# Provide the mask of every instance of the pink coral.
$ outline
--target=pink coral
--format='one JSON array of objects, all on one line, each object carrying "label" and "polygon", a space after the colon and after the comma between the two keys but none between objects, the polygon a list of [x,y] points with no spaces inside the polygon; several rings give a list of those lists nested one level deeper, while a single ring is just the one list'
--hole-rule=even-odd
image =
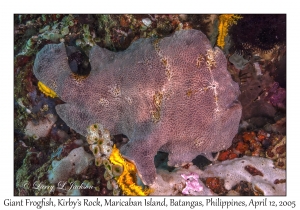
[{"label": "pink coral", "polygon": [[269,89],[267,99],[269,99],[269,100],[273,106],[278,108],[285,109],[286,105],[286,91],[285,89],[280,87],[279,84],[280,83],[274,82],[273,86]]},{"label": "pink coral", "polygon": [[199,175],[194,173],[192,173],[187,175],[185,174],[181,174],[181,175],[186,181],[186,186],[182,191],[182,193],[188,195],[188,194],[192,194],[192,192],[198,192],[203,190],[203,186],[200,185],[199,180]]}]

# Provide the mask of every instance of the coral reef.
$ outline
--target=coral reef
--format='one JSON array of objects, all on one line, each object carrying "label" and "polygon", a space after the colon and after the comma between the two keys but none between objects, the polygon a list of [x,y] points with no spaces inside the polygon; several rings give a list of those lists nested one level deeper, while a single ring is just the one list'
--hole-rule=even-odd
[{"label": "coral reef", "polygon": [[[241,92],[239,99],[243,107],[242,116],[242,123],[240,127],[243,130],[247,130],[264,129],[270,132],[285,134],[286,96],[286,75],[285,77],[286,68],[285,64],[286,60],[286,51],[285,42],[277,45],[270,51],[255,50],[253,47],[252,49],[246,53],[241,53],[237,50],[233,54],[229,53],[227,57],[229,58],[228,69],[231,72],[233,79],[239,83]],[[248,61],[244,66],[238,65],[244,61]]]},{"label": "coral reef", "polygon": [[225,189],[224,185],[224,181],[223,177],[222,179],[218,177],[207,177],[205,180],[205,184],[212,192],[217,194],[220,195],[224,195],[229,191]]},{"label": "coral reef", "polygon": [[[231,160],[227,160],[222,162],[217,162],[211,165],[207,166],[202,170],[193,165],[189,166],[189,168],[179,167],[170,172],[164,169],[157,169],[158,178],[151,188],[153,191],[150,195],[181,195],[186,194],[184,189],[189,189],[191,188],[190,184],[180,175],[184,174],[188,175],[193,174],[195,184],[198,190],[190,190],[190,195],[261,195],[286,195],[286,188],[285,181],[286,177],[285,170],[275,168],[272,160],[265,158],[244,156],[244,157]],[[247,183],[251,183],[250,187]],[[192,189],[196,189],[193,186]]]},{"label": "coral reef", "polygon": [[93,153],[95,157],[95,165],[98,166],[104,165],[106,170],[104,176],[107,182],[108,189],[113,190],[113,195],[119,195],[121,189],[123,194],[128,195],[148,195],[150,190],[144,189],[140,186],[137,185],[137,172],[136,168],[134,164],[124,159],[121,155],[119,151],[116,147],[116,145],[112,146],[112,142],[110,138],[110,134],[108,130],[103,128],[102,124],[93,124],[88,127],[87,132],[87,141],[90,145],[90,149]]},{"label": "coral reef", "polygon": [[153,159],[158,150],[170,153],[169,164],[174,166],[190,161],[200,153],[209,154],[228,147],[237,131],[241,113],[241,106],[237,99],[239,92],[237,84],[233,82],[226,68],[226,60],[219,48],[212,49],[208,40],[202,32],[195,30],[182,30],[177,32],[172,36],[162,39],[141,39],[135,42],[125,51],[115,53],[97,46],[93,47],[90,53],[90,58],[92,70],[87,78],[75,77],[69,67],[66,57],[66,50],[63,44],[55,45],[47,45],[37,54],[33,70],[36,77],[56,92],[65,103],[56,106],[57,113],[70,127],[82,135],[86,135],[86,127],[101,119],[101,123],[114,134],[124,134],[131,140],[121,148],[122,155],[135,163],[144,183],[151,184],[155,178],[155,171]]},{"label": "coral reef", "polygon": [[286,92],[284,88],[281,88],[277,82],[274,82],[273,84],[266,94],[266,100],[270,102],[274,107],[286,110]]},{"label": "coral reef", "polygon": [[275,116],[276,109],[271,103],[267,103],[266,96],[267,91],[271,88],[273,81],[268,72],[260,76],[256,76],[255,68],[249,64],[244,69],[242,73],[240,89],[242,94],[238,97],[243,107],[242,119],[245,120],[255,117],[267,117],[271,118]]},{"label": "coral reef", "polygon": [[286,174],[285,170],[274,168],[273,161],[265,158],[257,157],[249,157],[245,156],[241,158],[231,160],[227,160],[223,162],[209,166],[208,166],[200,176],[204,178],[205,177],[218,177],[224,179],[224,185],[227,190],[231,189],[241,181],[245,181],[249,182],[253,184],[253,188],[261,191],[265,195],[286,195],[286,187],[285,183],[276,184],[276,180],[286,179]]},{"label": "coral reef", "polygon": [[101,124],[91,124],[87,129],[87,135],[86,139],[90,146],[89,147],[95,157],[95,164],[96,166],[100,166],[103,162],[103,161],[107,161],[112,151],[113,142],[111,140],[110,133],[106,128],[105,130]]},{"label": "coral reef", "polygon": [[279,168],[286,169],[286,138],[285,136],[280,138],[276,137],[273,139],[272,144],[268,149],[266,152],[266,157],[267,157],[273,160],[274,162],[275,167]]},{"label": "coral reef", "polygon": [[109,190],[113,190],[113,195],[119,195],[120,191],[120,190],[119,186],[115,180],[115,178],[119,177],[122,173],[124,171],[122,166],[118,165],[112,165],[116,162],[112,161],[111,160],[112,155],[114,157],[116,152],[114,147],[112,147],[113,143],[111,140],[110,133],[106,128],[105,130],[101,124],[91,124],[87,129],[87,134],[88,132],[86,139],[90,146],[89,147],[95,157],[95,165],[98,166],[104,165],[105,169],[104,177],[107,182],[107,187]]},{"label": "coral reef", "polygon": [[253,131],[249,132],[244,132],[238,135],[234,138],[233,143],[227,150],[222,150],[219,154],[217,158],[218,161],[222,161],[229,160],[237,158],[244,156],[250,156],[265,157],[271,159],[274,163],[274,167],[285,169],[286,167],[286,137],[281,134],[277,134],[273,133],[272,134],[268,133],[264,130],[261,129],[256,132]]}]

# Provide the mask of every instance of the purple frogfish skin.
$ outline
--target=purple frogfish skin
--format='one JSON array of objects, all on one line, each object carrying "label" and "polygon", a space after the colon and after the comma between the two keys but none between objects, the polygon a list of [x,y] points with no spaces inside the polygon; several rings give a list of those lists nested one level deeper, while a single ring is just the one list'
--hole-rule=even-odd
[{"label": "purple frogfish skin", "polygon": [[238,97],[240,93],[238,84],[233,81],[227,69],[227,61],[222,51],[218,47],[212,48],[208,39],[200,30],[180,30],[170,36],[161,39],[149,38],[143,38],[133,42],[129,48],[120,52],[112,52],[96,45],[92,48],[89,55],[91,70],[90,74],[86,77],[75,75],[70,69],[64,44],[48,44],[36,56],[33,70],[37,79],[55,91],[65,103],[56,106],[57,113],[72,129],[85,136],[89,125],[99,122],[113,134],[125,134],[130,141],[120,148],[122,156],[134,162],[144,184],[150,185],[155,181],[156,173],[154,158],[158,151],[168,152],[169,156],[168,165],[175,166],[190,162],[200,154],[208,155],[226,148],[230,146],[233,138],[237,132],[242,110]]}]

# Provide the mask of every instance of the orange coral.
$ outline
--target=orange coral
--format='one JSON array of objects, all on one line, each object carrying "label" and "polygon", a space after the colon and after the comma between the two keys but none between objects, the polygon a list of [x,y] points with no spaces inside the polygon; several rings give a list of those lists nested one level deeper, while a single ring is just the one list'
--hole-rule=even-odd
[{"label": "orange coral", "polygon": [[260,142],[261,142],[266,139],[268,134],[266,134],[268,133],[263,130],[259,130],[257,134],[257,137]]},{"label": "orange coral", "polygon": [[[262,145],[262,141],[266,140],[268,135],[265,131],[261,130],[260,130],[257,135],[254,131],[249,132],[245,132],[240,136],[238,136],[235,142],[231,147],[226,150],[221,151],[217,159],[218,161],[222,161],[239,157],[241,155],[255,156],[259,156],[264,157],[264,149]],[[268,155],[272,156],[272,152],[268,151]]]},{"label": "orange coral", "polygon": [[260,141],[262,141],[257,137],[256,133],[252,131],[253,132],[245,132],[243,135],[243,140],[244,142],[249,144],[249,148],[251,151],[251,156],[263,156],[263,150],[262,145]]},{"label": "orange coral", "polygon": [[205,182],[206,186],[211,189],[214,193],[221,194],[225,193],[226,191],[225,187],[224,186],[224,180],[217,177],[208,177]]},{"label": "orange coral", "polygon": [[217,160],[222,161],[230,159],[230,160],[238,157],[238,155],[234,153],[231,149],[227,149],[229,150],[225,150],[220,152],[218,157]]},{"label": "orange coral", "polygon": [[249,150],[249,145],[244,142],[240,142],[242,141],[238,142],[236,147],[234,148],[242,154],[245,154],[246,151]]},{"label": "orange coral", "polygon": [[223,49],[225,45],[225,37],[227,36],[229,27],[234,24],[237,24],[237,20],[241,19],[242,17],[238,15],[228,14],[224,14],[219,16],[219,23],[218,30],[219,28],[219,33],[217,41],[217,45]]},{"label": "orange coral", "polygon": [[219,153],[218,160],[221,161],[227,160],[229,155],[231,152],[232,151],[226,150],[224,151],[222,151]]},{"label": "orange coral", "polygon": [[246,132],[243,134],[243,138],[244,142],[250,142],[255,139],[256,135],[255,132],[251,131],[253,132]]},{"label": "orange coral", "polygon": [[229,154],[228,158],[229,160],[237,158],[239,156],[235,153],[230,153],[232,154]]}]

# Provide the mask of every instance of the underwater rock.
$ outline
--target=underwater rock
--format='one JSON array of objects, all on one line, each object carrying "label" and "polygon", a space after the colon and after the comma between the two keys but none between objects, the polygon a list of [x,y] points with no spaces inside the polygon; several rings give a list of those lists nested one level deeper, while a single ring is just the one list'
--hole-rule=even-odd
[{"label": "underwater rock", "polygon": [[49,133],[52,127],[56,121],[58,117],[52,114],[47,114],[45,118],[41,120],[36,124],[32,121],[28,121],[27,125],[25,129],[25,135],[31,137],[32,137],[36,140],[42,137],[46,137]]},{"label": "underwater rock", "polygon": [[244,68],[244,67],[249,61],[243,58],[243,56],[238,54],[239,53],[235,53],[229,57],[229,61],[233,64],[234,64],[235,68],[241,70]]},{"label": "underwater rock", "polygon": [[61,160],[60,161],[54,160],[52,163],[52,170],[49,171],[48,178],[50,183],[57,183],[61,181],[67,181],[72,175],[76,174],[80,174],[86,170],[89,165],[90,161],[94,159],[93,156],[86,152],[83,148],[82,146],[71,151],[69,155]]},{"label": "underwater rock", "polygon": [[[189,166],[189,168],[179,167],[171,171],[161,169],[157,169],[157,179],[151,187],[152,193],[149,195],[182,195],[187,185],[185,180],[180,174],[192,174],[196,177],[200,177],[201,180],[196,179],[203,190],[197,191],[191,191],[189,195],[230,195],[235,192],[231,190],[237,191],[238,185],[244,182],[251,183],[251,189],[247,189],[252,192],[258,192],[264,195],[286,195],[286,186],[285,182],[286,178],[286,170],[275,168],[273,161],[267,158],[243,156],[243,157],[216,163],[208,166],[203,170],[201,170],[194,165]],[[205,184],[201,181],[204,180]]]},{"label": "underwater rock", "polygon": [[231,188],[240,183],[240,181],[246,181],[252,183],[254,189],[256,188],[263,192],[264,195],[286,195],[286,183],[276,183],[276,180],[286,180],[286,171],[281,169],[275,168],[272,160],[266,158],[256,157],[252,157],[244,156],[244,157],[231,160],[227,160],[217,164],[208,166],[200,176],[203,177],[218,177],[224,179],[225,187],[228,190],[233,189]]},{"label": "underwater rock", "polygon": [[150,38],[136,40],[127,50],[120,52],[112,52],[95,45],[90,51],[91,73],[87,76],[80,76],[73,73],[70,69],[64,44],[48,44],[37,54],[34,66],[34,74],[38,79],[56,92],[65,103],[56,106],[57,113],[71,128],[83,135],[87,135],[86,129],[89,125],[99,122],[113,134],[125,134],[130,141],[120,149],[122,155],[135,163],[144,183],[151,184],[155,180],[156,172],[154,165],[154,157],[158,150],[169,153],[169,165],[174,166],[189,162],[201,153],[208,155],[212,152],[216,152],[229,147],[234,136],[237,132],[241,114],[241,105],[237,98],[240,92],[237,84],[232,80],[227,68],[227,61],[222,51],[218,48],[212,48],[208,39],[201,31],[193,30],[183,30],[175,32],[172,36],[161,39]]}]

